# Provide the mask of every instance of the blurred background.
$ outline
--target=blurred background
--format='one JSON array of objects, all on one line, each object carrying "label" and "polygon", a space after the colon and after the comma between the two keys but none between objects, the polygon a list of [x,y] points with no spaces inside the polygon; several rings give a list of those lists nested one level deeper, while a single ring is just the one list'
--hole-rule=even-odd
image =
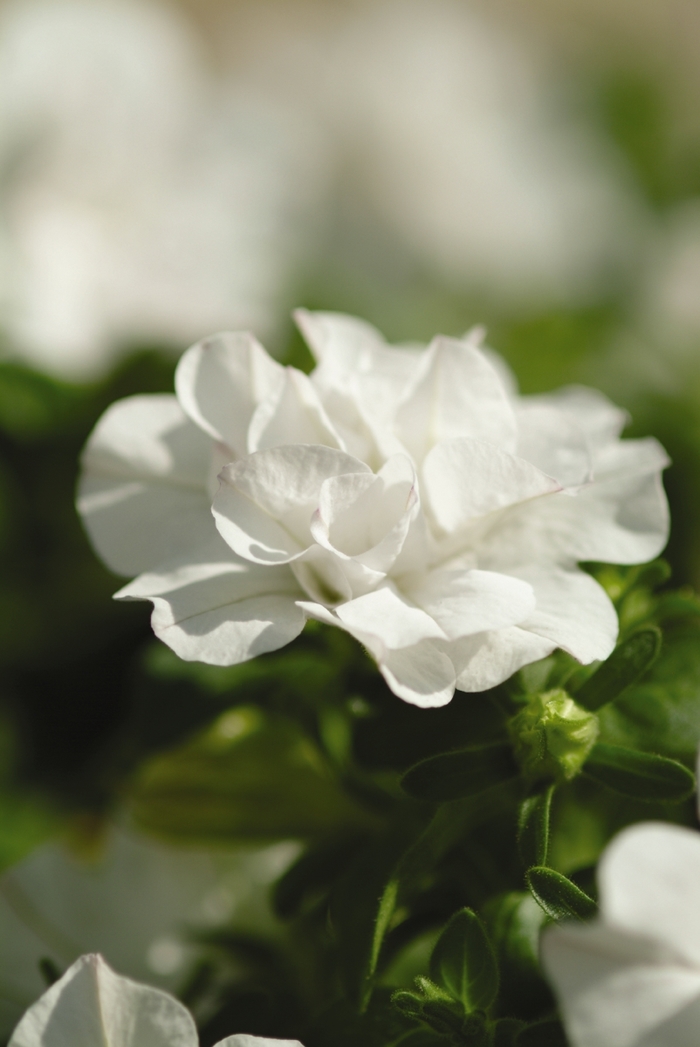
[{"label": "blurred background", "polygon": [[[173,986],[193,948],[182,930],[229,925],[233,913],[267,927],[264,889],[297,851],[279,838],[312,835],[334,820],[360,817],[334,795],[319,801],[312,760],[298,781],[309,824],[247,824],[241,803],[257,786],[239,759],[208,784],[220,801],[221,823],[206,825],[152,815],[142,774],[174,774],[159,761],[176,746],[197,788],[197,744],[219,754],[249,731],[227,711],[234,687],[274,688],[268,679],[185,670],[151,639],[148,607],[110,603],[119,582],[94,558],[72,508],[80,448],[110,401],[135,392],[170,391],[176,358],[192,342],[219,329],[250,328],[278,358],[309,366],[288,314],[294,305],[353,312],[378,325],[390,340],[423,339],[485,323],[490,344],[508,359],[526,393],[579,381],[599,387],[631,411],[633,435],[656,434],[674,459],[666,478],[674,522],[669,555],[675,585],[700,585],[700,7],[684,0],[290,0],[2,0],[0,7],[0,813],[0,955],[0,1035],[43,987],[37,960],[64,966],[77,951],[100,948],[123,970]],[[345,654],[312,638],[314,671],[327,683]],[[274,738],[280,767],[299,740]],[[310,679],[308,660],[290,676],[292,690]],[[126,949],[126,920],[142,929]],[[241,847],[211,850],[217,840]]]}]

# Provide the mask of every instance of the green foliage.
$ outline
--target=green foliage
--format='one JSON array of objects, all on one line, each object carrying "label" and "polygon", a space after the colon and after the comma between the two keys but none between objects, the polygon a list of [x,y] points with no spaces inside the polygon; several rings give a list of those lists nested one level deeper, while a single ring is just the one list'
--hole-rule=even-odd
[{"label": "green foliage", "polygon": [[485,746],[477,746],[428,758],[411,768],[402,778],[401,785],[408,795],[414,798],[429,801],[450,801],[478,794],[517,776],[518,768],[514,760],[511,746],[507,743],[495,743]]},{"label": "green foliage", "polygon": [[484,907],[483,914],[491,941],[495,949],[500,972],[500,986],[496,1009],[496,1014],[505,1015],[518,1020],[532,1020],[554,1006],[552,997],[542,978],[539,963],[539,934],[547,917],[530,892],[517,890],[493,897]]},{"label": "green foliage", "polygon": [[281,716],[265,715],[257,708],[243,707],[224,712],[211,726],[178,749],[155,757],[144,763],[129,788],[129,807],[137,825],[165,839],[210,844],[219,841],[317,837],[332,830],[371,827],[371,819],[340,789],[330,773],[320,751],[293,721]]},{"label": "green foliage", "polygon": [[550,817],[551,805],[554,787],[550,787],[535,793],[524,800],[520,808],[518,823],[518,843],[522,862],[526,869],[532,866],[546,865],[549,851]]},{"label": "green foliage", "polygon": [[599,743],[593,749],[586,764],[585,773],[596,781],[624,795],[650,802],[657,801],[672,803],[679,803],[691,796],[695,790],[695,775],[677,761],[649,753],[645,753],[610,745]]},{"label": "green foliage", "polygon": [[533,867],[527,871],[527,881],[534,898],[546,914],[553,920],[576,919],[584,920],[594,916],[597,910],[596,903],[569,879],[562,874],[552,869],[544,867]]},{"label": "green foliage", "polygon": [[473,911],[465,908],[453,916],[438,941],[431,957],[430,970],[432,979],[443,987],[453,999],[459,1002],[467,1013],[477,1010],[488,1011],[494,1002],[498,991],[498,971],[494,954],[482,923]]},{"label": "green foliage", "polygon": [[608,703],[614,700],[639,679],[651,666],[658,656],[661,648],[661,634],[659,628],[651,626],[634,633],[617,646],[610,658],[591,676],[575,692],[577,702],[589,710],[596,711]]}]

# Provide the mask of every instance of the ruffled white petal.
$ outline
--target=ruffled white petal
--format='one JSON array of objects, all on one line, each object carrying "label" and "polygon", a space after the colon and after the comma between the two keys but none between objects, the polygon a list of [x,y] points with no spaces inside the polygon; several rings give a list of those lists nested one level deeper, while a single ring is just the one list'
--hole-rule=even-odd
[{"label": "ruffled white petal", "polygon": [[544,397],[527,397],[515,402],[515,408],[518,427],[517,454],[557,480],[563,487],[576,487],[589,482],[592,477],[592,455],[584,431],[570,415]]},{"label": "ruffled white petal", "polygon": [[453,698],[455,687],[455,669],[447,652],[448,646],[439,640],[422,640],[412,646],[391,650],[387,649],[378,637],[353,626],[339,618],[337,614],[318,603],[299,601],[299,605],[308,617],[344,629],[363,644],[377,661],[379,669],[393,693],[408,703],[424,708],[436,708],[447,704]]},{"label": "ruffled white petal", "polygon": [[335,608],[337,616],[354,635],[372,638],[389,650],[412,646],[424,639],[447,639],[446,634],[431,616],[405,598],[392,586],[386,585]]},{"label": "ruffled white petal", "polygon": [[195,1024],[189,1012],[175,999],[162,991],[136,983],[113,972],[99,955],[87,955],[80,958],[25,1014],[12,1035],[9,1047],[129,1047],[196,1047],[198,1040]]},{"label": "ruffled white petal", "polygon": [[571,420],[575,421],[585,434],[590,447],[595,452],[598,448],[607,446],[618,439],[622,431],[629,421],[628,413],[614,404],[603,394],[597,390],[583,386],[571,385],[549,393],[539,398],[561,409]]},{"label": "ruffled white petal", "polygon": [[106,564],[118,574],[131,575],[153,567],[193,545],[199,544],[212,534],[207,491],[208,475],[213,452],[212,443],[185,415],[174,396],[166,395],[133,396],[113,404],[99,420],[88,441],[82,457],[83,471],[79,486],[77,504],[92,543]]},{"label": "ruffled white petal", "polygon": [[567,571],[552,567],[529,566],[513,572],[516,576],[530,583],[535,591],[536,605],[534,612],[520,623],[522,628],[550,640],[584,664],[607,658],[614,650],[619,628],[617,614],[611,601],[601,586],[590,576],[578,570]]},{"label": "ruffled white petal", "polygon": [[157,572],[144,573],[117,593],[117,599],[151,600],[154,607],[151,621],[154,633],[185,661],[195,660],[216,665],[233,665],[281,647],[295,639],[303,629],[306,618],[295,602],[302,592],[288,567],[264,568],[237,558],[220,538],[216,537],[208,547],[191,553]]},{"label": "ruffled white petal", "polygon": [[300,310],[295,313],[296,322],[319,363],[310,378],[343,439],[346,449],[375,466],[404,448],[390,429],[396,410],[422,360],[419,347],[389,347],[376,329],[355,318],[333,313],[310,313]]},{"label": "ruffled white petal", "polygon": [[318,365],[326,364],[333,368],[339,376],[344,376],[352,370],[356,368],[364,353],[372,353],[375,349],[386,346],[383,336],[374,326],[363,320],[346,314],[320,311],[312,312],[305,309],[296,309],[293,315],[296,323]]},{"label": "ruffled white petal", "polygon": [[430,449],[439,441],[465,437],[487,441],[511,452],[516,448],[516,423],[510,399],[496,371],[483,353],[467,339],[461,341],[439,336],[433,342],[423,356],[420,368],[396,415],[395,421],[396,433],[417,462],[421,462]]},{"label": "ruffled white petal", "polygon": [[[383,576],[367,569],[353,561],[342,560],[334,553],[317,545],[313,545],[290,564],[291,569],[299,583],[311,599],[330,607],[334,607],[372,589],[383,580]],[[338,624],[337,618],[334,624]]]},{"label": "ruffled white petal", "polygon": [[321,487],[318,508],[312,519],[311,534],[322,547],[336,552],[343,558],[353,558],[374,572],[388,572],[402,550],[409,530],[419,510],[415,471],[409,459],[403,455],[397,455],[388,460],[377,475],[364,473],[344,474],[328,478]]},{"label": "ruffled white petal", "polygon": [[504,628],[521,622],[534,612],[536,603],[532,585],[508,575],[476,570],[449,571],[443,570],[427,573],[416,578],[402,579],[402,591],[416,604],[435,620],[450,640],[486,630]]},{"label": "ruffled white petal", "polygon": [[422,472],[424,490],[431,515],[439,529],[448,535],[465,528],[477,518],[518,503],[561,491],[561,486],[557,481],[526,461],[513,455],[490,443],[470,438],[447,439],[433,447],[426,457]]},{"label": "ruffled white petal", "polygon": [[580,561],[595,561],[628,564],[644,563],[660,554],[668,540],[669,513],[660,473],[668,459],[655,441],[624,441],[602,457],[606,473],[572,497],[562,494],[514,507],[502,515],[481,541],[479,552],[481,565],[501,570],[523,563],[558,563],[571,566]]},{"label": "ruffled white petal", "polygon": [[252,418],[248,428],[247,451],[252,452],[288,444],[312,444],[343,448],[343,442],[320,401],[317,392],[307,376],[294,368],[285,368],[283,382],[275,394],[261,403]]},{"label": "ruffled white petal", "polygon": [[217,527],[223,538],[238,555],[259,563],[288,563],[311,545],[311,518],[317,507],[321,486],[329,477],[346,473],[371,472],[366,465],[341,451],[323,446],[291,445],[258,452],[224,468],[220,476],[221,484],[212,508]]},{"label": "ruffled white petal", "polygon": [[598,874],[601,897],[601,914],[609,925],[655,938],[700,971],[700,834],[680,827],[662,823],[643,823],[622,831],[608,847],[599,865]]},{"label": "ruffled white petal", "polygon": [[379,657],[379,669],[391,690],[404,701],[422,708],[437,708],[448,704],[454,695],[455,685],[455,670],[451,660],[443,646],[436,642],[424,640],[414,646],[386,652]]},{"label": "ruffled white petal", "polygon": [[190,348],[181,358],[176,371],[176,392],[183,409],[198,426],[216,440],[224,442],[239,456],[248,452],[248,428],[256,406],[279,390],[284,376],[284,368],[271,358],[253,336],[247,333],[228,333],[213,335]]},{"label": "ruffled white petal", "polygon": [[[669,1035],[667,1021],[700,999],[700,970],[687,967],[664,954],[651,940],[598,923],[586,926],[563,925],[545,932],[542,945],[542,956],[545,969],[557,993],[569,1038],[574,1047],[692,1047],[697,1043],[697,1026],[680,1036]],[[634,874],[632,881],[626,881],[624,886],[633,886]]]},{"label": "ruffled white petal", "polygon": [[458,672],[456,689],[466,692],[480,692],[499,685],[524,666],[547,656],[557,647],[556,643],[518,626],[513,626],[478,634],[456,642],[450,646],[450,654]]}]

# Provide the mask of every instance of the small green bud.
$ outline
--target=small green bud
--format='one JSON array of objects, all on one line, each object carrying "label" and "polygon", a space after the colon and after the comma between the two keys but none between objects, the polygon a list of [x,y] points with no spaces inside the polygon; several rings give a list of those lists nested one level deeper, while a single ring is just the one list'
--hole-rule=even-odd
[{"label": "small green bud", "polygon": [[528,780],[551,779],[558,781],[570,780],[580,772],[599,735],[599,723],[596,715],[580,706],[562,688],[529,696],[525,707],[510,720],[508,727],[518,762]]}]

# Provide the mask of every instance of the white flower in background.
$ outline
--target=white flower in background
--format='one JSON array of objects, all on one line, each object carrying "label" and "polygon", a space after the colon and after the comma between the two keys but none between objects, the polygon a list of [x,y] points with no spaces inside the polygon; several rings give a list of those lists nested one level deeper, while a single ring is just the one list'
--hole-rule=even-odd
[{"label": "white flower in background", "polygon": [[181,351],[205,330],[242,325],[270,333],[287,308],[287,282],[313,226],[306,203],[317,199],[313,143],[294,119],[245,84],[213,76],[192,27],[172,6],[140,0],[17,0],[0,10],[0,199],[3,217],[0,233],[0,323],[13,350],[48,371],[76,378],[88,377],[104,369],[118,352],[135,344],[163,344]]},{"label": "white flower in background", "polygon": [[7,1037],[24,1009],[44,990],[38,962],[46,956],[64,970],[85,952],[100,952],[111,965],[131,976],[173,991],[185,981],[199,954],[189,932],[225,925],[274,936],[279,930],[269,907],[269,887],[299,852],[296,845],[288,843],[236,849],[226,852],[167,846],[134,832],[111,827],[95,858],[79,858],[57,842],[44,845],[0,876],[0,1037]]},{"label": "white flower in background", "polygon": [[700,833],[664,823],[645,823],[623,830],[606,849],[598,867],[600,918],[587,925],[567,924],[545,931],[542,948],[545,970],[557,993],[571,1047],[697,1047],[700,1024]]},{"label": "white flower in background", "polygon": [[[301,1],[262,5],[253,0],[218,5],[217,41],[241,75],[313,122],[330,154],[339,219],[331,225],[327,253],[331,263],[340,256],[350,272],[359,255],[390,302],[397,281],[405,278],[407,259],[463,294],[466,286],[509,306],[583,300],[608,292],[610,267],[633,256],[643,209],[616,156],[599,131],[566,108],[567,87],[558,51],[553,60],[535,18],[520,4],[516,15],[461,0],[363,0],[350,4],[311,4]],[[393,247],[396,259],[393,281],[385,278]]]},{"label": "white flower in background", "polygon": [[[94,1047],[98,1044],[108,1047],[198,1047],[197,1031],[191,1015],[183,1005],[165,992],[117,975],[98,954],[81,956],[66,972],[24,1015],[11,1037],[8,1047]],[[303,1047],[298,1041],[282,1041],[242,1034],[227,1037],[216,1047]]]},{"label": "white flower in background", "polygon": [[439,706],[449,701],[455,689],[478,691],[494,686],[522,666],[561,647],[586,664],[609,655],[619,628],[613,606],[599,584],[576,567],[579,560],[642,563],[658,554],[666,542],[669,516],[659,474],[668,459],[654,439],[619,441],[626,416],[598,393],[577,387],[538,397],[517,397],[504,366],[479,349],[477,332],[460,340],[438,337],[426,348],[388,346],[374,328],[350,317],[300,312],[297,319],[318,362],[310,377],[274,362],[249,334],[224,334],[205,340],[185,353],[176,372],[177,396],[137,396],[114,404],[98,423],[85,449],[78,505],[95,547],[114,572],[139,576],[116,595],[154,602],[153,629],[180,657],[226,666],[293,641],[310,617],[344,628],[369,649],[393,692],[416,705]]}]

